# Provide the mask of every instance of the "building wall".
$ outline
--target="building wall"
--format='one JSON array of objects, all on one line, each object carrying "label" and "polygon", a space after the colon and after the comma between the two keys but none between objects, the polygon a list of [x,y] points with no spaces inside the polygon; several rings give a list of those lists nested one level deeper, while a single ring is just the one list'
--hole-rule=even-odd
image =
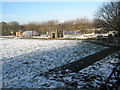
[{"label": "building wall", "polygon": [[[58,34],[57,30],[53,30],[49,32],[50,36],[50,38],[58,38]],[[56,37],[53,37],[53,33],[55,36]]]},{"label": "building wall", "polygon": [[16,32],[16,36],[20,37],[19,36],[22,34],[20,32]]},{"label": "building wall", "polygon": [[[63,37],[63,30],[61,30],[55,29],[57,30],[53,30],[49,31],[50,37],[51,38],[56,38]],[[55,36],[54,37],[54,35],[55,35]]]}]

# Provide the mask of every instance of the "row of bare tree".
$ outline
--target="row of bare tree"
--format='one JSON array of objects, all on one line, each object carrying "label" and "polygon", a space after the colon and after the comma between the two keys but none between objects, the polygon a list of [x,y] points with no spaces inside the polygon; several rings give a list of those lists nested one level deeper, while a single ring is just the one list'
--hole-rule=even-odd
[{"label": "row of bare tree", "polygon": [[75,20],[66,21],[62,23],[58,23],[60,22],[57,20],[51,20],[44,22],[39,22],[41,23],[35,22],[31,22],[27,24],[21,25],[20,26],[19,22],[13,21],[8,23],[6,22],[1,22],[0,24],[2,24],[2,33],[3,35],[7,35],[16,34],[14,33],[21,30],[22,31],[30,30],[34,30],[38,32],[40,34],[45,34],[45,32],[49,32],[51,30],[60,29],[72,31],[70,30],[74,31],[72,30],[79,30],[83,32],[84,32],[85,29],[89,29],[93,28],[93,22],[86,18],[79,18]]}]

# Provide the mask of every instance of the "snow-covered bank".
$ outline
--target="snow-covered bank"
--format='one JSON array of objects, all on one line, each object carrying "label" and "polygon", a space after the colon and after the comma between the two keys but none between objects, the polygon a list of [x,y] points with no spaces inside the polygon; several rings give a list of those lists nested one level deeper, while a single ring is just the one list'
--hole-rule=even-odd
[{"label": "snow-covered bank", "polygon": [[[100,51],[107,48],[99,45],[95,45],[90,43],[83,42],[79,40],[36,40],[10,39],[2,39],[0,45],[0,53],[2,57],[1,56],[1,61],[4,62],[3,67],[3,87],[42,87],[43,84],[45,84],[45,82],[49,82],[49,79],[47,79],[43,76],[33,78],[38,74],[49,70],[50,69],[69,63],[84,57],[89,55]],[[58,86],[60,84],[64,86],[64,84],[60,82],[59,82]],[[54,85],[56,80],[54,80],[52,84]]]}]

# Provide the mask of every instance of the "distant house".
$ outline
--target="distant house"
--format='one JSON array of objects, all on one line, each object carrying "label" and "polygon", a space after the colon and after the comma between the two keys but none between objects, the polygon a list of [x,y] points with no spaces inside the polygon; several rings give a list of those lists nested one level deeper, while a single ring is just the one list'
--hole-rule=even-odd
[{"label": "distant house", "polygon": [[33,30],[29,31],[24,31],[22,34],[23,37],[28,37],[37,36],[39,34],[35,31],[31,31]]},{"label": "distant house", "polygon": [[19,37],[21,36],[21,32],[16,32],[16,36]]}]

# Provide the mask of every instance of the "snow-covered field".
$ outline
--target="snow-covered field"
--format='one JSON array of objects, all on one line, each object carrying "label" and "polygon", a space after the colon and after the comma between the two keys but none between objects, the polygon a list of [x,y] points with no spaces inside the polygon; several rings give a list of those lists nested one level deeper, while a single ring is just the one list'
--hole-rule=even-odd
[{"label": "snow-covered field", "polygon": [[34,77],[38,74],[48,71],[48,70],[53,68],[58,67],[67,63],[69,63],[84,57],[89,55],[100,51],[106,48],[102,46],[84,42],[79,40],[40,40],[14,39],[0,39],[0,52],[1,56],[0,61],[3,62],[2,69],[2,77],[3,87],[18,87],[16,88],[23,87],[36,88],[43,87],[46,85],[44,84],[49,85],[50,83],[50,87],[58,87],[63,85],[64,87],[64,83],[55,80],[55,79],[51,81],[50,79],[43,76],[40,76]]},{"label": "snow-covered field", "polygon": [[[50,72],[47,74],[43,76],[49,80],[44,81],[40,79],[42,82],[42,86],[40,86],[44,88],[59,87],[71,88],[73,87],[80,88],[84,90],[84,89],[86,90],[86,88],[99,88],[103,83],[104,85],[105,81],[108,77],[112,71],[113,69],[120,60],[118,58],[119,54],[120,56],[120,51],[118,52],[108,56],[105,58],[99,61],[94,63],[91,65],[87,67],[82,70],[81,70],[77,73],[72,72],[69,70],[68,69],[63,71],[54,72]],[[116,82],[115,77],[112,77],[111,84],[109,82],[109,86],[112,86],[112,83]],[[40,76],[35,77],[37,78],[40,77]],[[42,74],[41,76],[42,77]]]}]

